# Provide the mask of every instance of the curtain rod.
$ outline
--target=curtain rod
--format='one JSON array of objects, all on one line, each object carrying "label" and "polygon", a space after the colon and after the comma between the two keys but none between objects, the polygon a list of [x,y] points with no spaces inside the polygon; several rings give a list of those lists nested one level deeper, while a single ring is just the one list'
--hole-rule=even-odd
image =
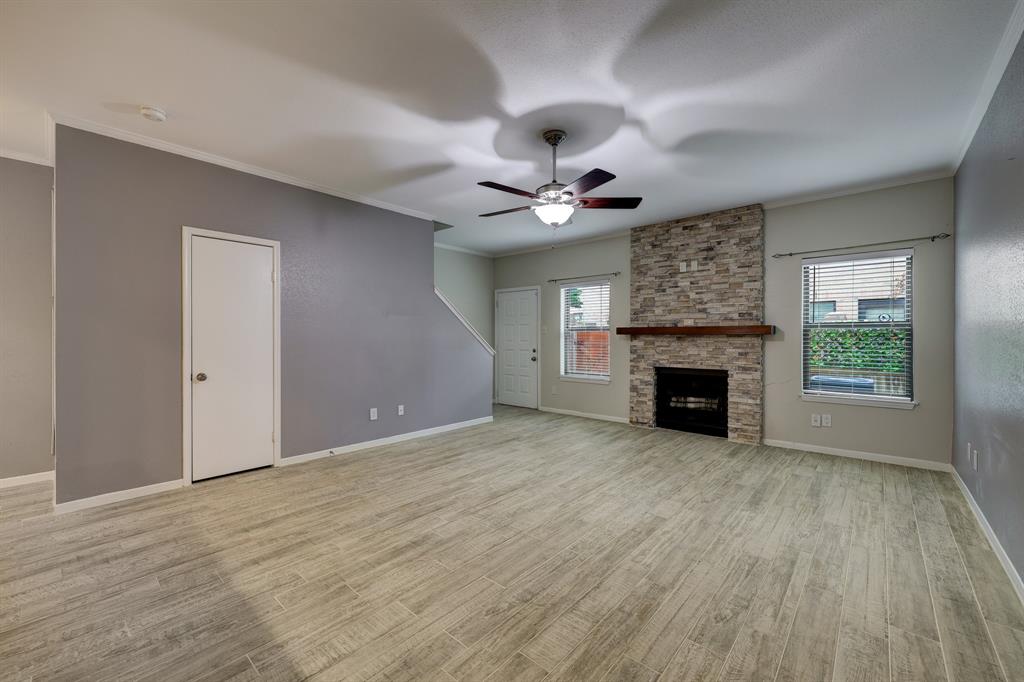
[{"label": "curtain rod", "polygon": [[547,280],[548,283],[554,283],[563,281],[578,280],[584,280],[593,278],[609,276],[614,277],[621,275],[621,271],[615,271],[613,272],[596,274],[573,277],[568,277],[552,279]]},{"label": "curtain rod", "polygon": [[933,242],[937,240],[942,240],[952,237],[947,233],[939,233],[937,234],[921,237],[849,246],[832,248],[773,254],[772,258],[778,259],[778,258],[837,251],[895,244],[923,241],[927,240]]}]

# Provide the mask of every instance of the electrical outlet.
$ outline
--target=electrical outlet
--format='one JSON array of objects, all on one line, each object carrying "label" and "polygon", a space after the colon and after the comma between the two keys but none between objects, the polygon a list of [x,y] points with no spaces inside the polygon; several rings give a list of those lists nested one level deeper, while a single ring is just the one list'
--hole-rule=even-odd
[{"label": "electrical outlet", "polygon": [[821,426],[823,427],[830,428],[832,425],[831,414],[821,414]]},{"label": "electrical outlet", "polygon": [[687,272],[687,263],[684,261],[678,263],[679,271],[680,273],[684,273]]},{"label": "electrical outlet", "polygon": [[821,414],[811,414],[811,427],[820,427],[822,424]]},{"label": "electrical outlet", "polygon": [[399,404],[397,408],[397,412],[399,416],[403,416],[405,413],[405,409],[403,404]]},{"label": "electrical outlet", "polygon": [[369,418],[372,422],[373,421],[378,419],[378,412],[377,408],[370,408],[369,411]]}]

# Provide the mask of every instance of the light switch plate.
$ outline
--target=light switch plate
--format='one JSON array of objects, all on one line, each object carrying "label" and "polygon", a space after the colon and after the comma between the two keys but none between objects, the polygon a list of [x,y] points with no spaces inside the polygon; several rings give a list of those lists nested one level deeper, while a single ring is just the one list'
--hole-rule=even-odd
[{"label": "light switch plate", "polygon": [[832,425],[831,414],[821,414],[821,423],[822,427],[830,428]]},{"label": "light switch plate", "polygon": [[370,408],[369,413],[369,418],[372,422],[373,421],[378,419],[378,412],[377,408]]},{"label": "light switch plate", "polygon": [[811,427],[819,427],[822,425],[821,414],[811,414]]},{"label": "light switch plate", "polygon": [[397,412],[399,416],[404,416],[405,412],[404,404],[399,404],[397,410]]}]

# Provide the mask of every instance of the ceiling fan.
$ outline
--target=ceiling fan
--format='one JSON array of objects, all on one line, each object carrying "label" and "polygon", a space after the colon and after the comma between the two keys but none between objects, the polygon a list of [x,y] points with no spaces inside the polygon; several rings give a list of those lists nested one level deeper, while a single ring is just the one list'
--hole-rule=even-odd
[{"label": "ceiling fan", "polygon": [[543,131],[542,138],[552,147],[552,181],[537,188],[535,192],[526,191],[491,181],[478,182],[479,185],[530,198],[538,203],[534,205],[524,206],[482,214],[478,217],[489,217],[528,210],[532,210],[541,221],[553,227],[557,227],[567,222],[577,208],[584,209],[634,209],[642,202],[642,197],[599,197],[588,198],[583,195],[617,177],[599,168],[595,168],[567,185],[556,181],[557,146],[566,139],[566,133],[562,130],[555,129]]}]

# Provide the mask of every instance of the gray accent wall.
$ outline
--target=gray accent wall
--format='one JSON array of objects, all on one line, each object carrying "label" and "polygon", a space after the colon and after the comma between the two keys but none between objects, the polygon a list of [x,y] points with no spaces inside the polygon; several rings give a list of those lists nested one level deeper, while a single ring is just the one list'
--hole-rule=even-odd
[{"label": "gray accent wall", "polygon": [[[1018,45],[954,181],[957,220],[955,358],[956,387],[953,462],[1019,574],[1024,572],[1024,41]],[[968,441],[978,453],[978,470],[974,469],[967,456]]]},{"label": "gray accent wall", "polygon": [[53,470],[51,451],[51,207],[52,168],[0,157],[0,479]]},{"label": "gray accent wall", "polygon": [[[278,240],[282,242],[282,457],[289,457],[491,415],[492,358],[433,293],[433,227],[426,221],[59,125],[56,133],[57,410],[56,457],[57,501],[61,502],[173,480],[182,477],[181,362],[181,236],[183,225]],[[379,421],[368,421],[369,407],[379,408]],[[405,404],[405,416],[397,416],[398,403]]]}]

